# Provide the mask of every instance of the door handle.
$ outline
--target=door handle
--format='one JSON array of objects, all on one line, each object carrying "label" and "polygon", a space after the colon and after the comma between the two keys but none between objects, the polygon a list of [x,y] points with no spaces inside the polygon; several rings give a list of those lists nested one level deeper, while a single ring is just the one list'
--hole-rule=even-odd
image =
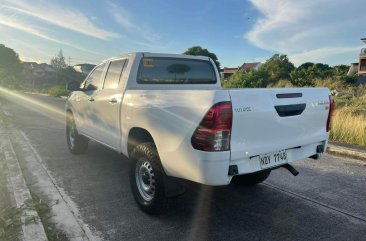
[{"label": "door handle", "polygon": [[89,102],[93,102],[95,99],[92,97],[90,97],[88,98]]},{"label": "door handle", "polygon": [[111,98],[110,100],[109,98],[109,103],[113,104],[117,103],[117,99],[115,98]]}]

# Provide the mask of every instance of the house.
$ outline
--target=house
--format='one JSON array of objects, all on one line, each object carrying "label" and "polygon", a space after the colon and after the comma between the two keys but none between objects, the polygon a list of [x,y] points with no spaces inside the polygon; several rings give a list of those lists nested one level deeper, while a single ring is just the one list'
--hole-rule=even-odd
[{"label": "house", "polygon": [[38,63],[34,62],[22,62],[23,65],[25,69],[30,70],[34,68],[34,67],[38,65]]},{"label": "house", "polygon": [[[359,56],[359,69],[358,74],[361,75],[366,75],[366,47],[364,48],[362,48]],[[366,38],[362,38],[361,40],[366,44]]]},{"label": "house", "polygon": [[[366,47],[364,48],[362,48],[359,56],[358,71],[358,77],[356,82],[359,84],[366,84]],[[362,38],[361,41],[363,41],[366,45],[366,38]]]},{"label": "house", "polygon": [[255,62],[253,63],[243,63],[241,67],[239,67],[239,71],[240,70],[244,72],[249,72],[255,70],[256,70],[263,64],[259,62]]},{"label": "house", "polygon": [[263,64],[259,62],[255,62],[253,63],[244,63],[239,67],[235,68],[231,68],[225,67],[220,71],[222,80],[223,79],[226,79],[230,77],[232,75],[238,71],[249,72],[255,70],[256,70]]},{"label": "house", "polygon": [[239,68],[232,68],[224,67],[221,72],[221,78],[224,79],[228,78],[236,72],[237,72]]},{"label": "house", "polygon": [[35,62],[23,62],[23,65],[26,71],[26,77],[25,81],[30,83],[35,87],[40,87],[44,88],[49,87],[56,85],[58,81],[57,72],[52,66],[46,63],[43,63],[39,64]]},{"label": "house", "polygon": [[81,73],[85,75],[85,76],[89,74],[91,71],[96,65],[92,64],[85,63],[83,64],[78,64],[73,66],[74,70]]}]

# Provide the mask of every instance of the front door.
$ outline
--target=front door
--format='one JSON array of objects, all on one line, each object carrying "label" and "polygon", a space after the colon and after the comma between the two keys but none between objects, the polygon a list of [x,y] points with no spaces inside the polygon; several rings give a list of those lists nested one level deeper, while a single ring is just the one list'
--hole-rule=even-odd
[{"label": "front door", "polygon": [[102,86],[102,82],[104,74],[104,71],[106,64],[104,63],[95,68],[91,74],[88,77],[85,82],[84,90],[80,95],[81,108],[80,113],[80,121],[83,123],[80,123],[82,127],[81,132],[87,136],[98,140],[98,135],[99,131],[96,128],[95,124],[98,120],[100,114],[95,108],[95,104],[97,97],[100,92]]}]

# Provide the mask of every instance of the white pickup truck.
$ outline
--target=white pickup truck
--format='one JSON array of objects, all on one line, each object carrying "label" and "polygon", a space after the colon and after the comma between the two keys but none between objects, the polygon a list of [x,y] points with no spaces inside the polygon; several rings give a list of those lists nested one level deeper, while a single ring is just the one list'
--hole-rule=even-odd
[{"label": "white pickup truck", "polygon": [[68,146],[71,152],[76,154],[86,152],[89,140],[94,140],[128,157],[132,162],[130,174],[131,188],[135,199],[140,207],[147,212],[157,212],[164,206],[171,181],[180,178],[208,185],[226,185],[232,182],[241,185],[252,185],[264,181],[273,169],[285,167],[296,176],[297,172],[289,163],[309,157],[318,159],[327,147],[332,113],[334,103],[330,91],[326,88],[241,89],[222,89],[219,74],[213,61],[209,57],[166,54],[140,53],[132,53],[109,59],[96,66],[81,85],[76,88],[70,84],[69,89],[74,90],[66,102],[67,124],[66,130]]}]

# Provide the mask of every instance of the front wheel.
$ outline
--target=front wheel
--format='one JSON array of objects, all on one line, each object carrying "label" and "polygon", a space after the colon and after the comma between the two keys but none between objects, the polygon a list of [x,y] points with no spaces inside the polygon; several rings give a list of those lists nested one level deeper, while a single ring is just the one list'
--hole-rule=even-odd
[{"label": "front wheel", "polygon": [[141,209],[145,212],[151,214],[156,214],[161,211],[165,208],[166,200],[164,184],[164,178],[165,174],[161,165],[160,161],[155,145],[152,143],[144,143],[135,147],[131,154],[131,158],[133,162],[130,168],[130,182],[131,188],[134,198]]},{"label": "front wheel", "polygon": [[266,180],[270,174],[271,172],[271,170],[265,170],[257,172],[248,174],[247,174],[235,176],[232,179],[231,184],[245,186],[252,186],[260,183]]},{"label": "front wheel", "polygon": [[69,149],[71,153],[76,154],[80,154],[85,153],[88,147],[88,139],[83,136],[79,135],[77,130],[76,128],[75,121],[71,113],[67,113],[66,128],[66,132],[67,144]]}]

